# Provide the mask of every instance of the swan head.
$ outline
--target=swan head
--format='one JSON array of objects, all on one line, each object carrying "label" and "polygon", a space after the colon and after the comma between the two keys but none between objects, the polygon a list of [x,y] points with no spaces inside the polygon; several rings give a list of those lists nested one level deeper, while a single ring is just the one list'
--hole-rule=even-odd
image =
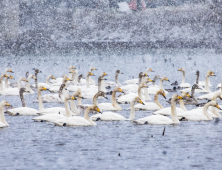
[{"label": "swan head", "polygon": [[21,80],[27,82],[29,81],[25,78],[23,77],[22,77]]},{"label": "swan head", "polygon": [[208,76],[216,76],[214,72],[212,70],[208,70],[207,75]]},{"label": "swan head", "polygon": [[147,68],[146,71],[147,72],[154,72],[151,68]]},{"label": "swan head", "polygon": [[2,106],[10,106],[10,105],[7,101],[3,100],[0,104]]},{"label": "swan head", "polygon": [[196,84],[195,84],[191,87],[194,89],[200,89],[198,85]]},{"label": "swan head", "polygon": [[76,71],[74,70],[70,70],[69,73],[74,73]]},{"label": "swan head", "polygon": [[74,66],[70,66],[69,68],[70,72],[72,69],[76,69]]},{"label": "swan head", "polygon": [[39,91],[46,91],[48,89],[43,86],[39,86]]},{"label": "swan head", "polygon": [[221,94],[222,93],[218,91],[214,93],[213,98],[214,99],[220,98],[218,99],[222,100]]},{"label": "swan head", "polygon": [[103,76],[107,76],[107,73],[104,72],[100,75]]},{"label": "swan head", "polygon": [[182,99],[183,98],[187,97],[192,98],[189,94],[189,92],[183,92],[181,95]]},{"label": "swan head", "polygon": [[50,75],[51,80],[52,79],[57,79],[52,75]]},{"label": "swan head", "polygon": [[140,103],[144,105],[145,105],[140,98],[141,97],[136,96],[138,97],[135,97],[134,102],[136,103]]},{"label": "swan head", "polygon": [[98,98],[100,96],[105,98],[108,99],[106,95],[105,96],[105,92],[101,91],[100,91],[96,94],[98,94]]},{"label": "swan head", "polygon": [[29,93],[31,92],[25,89],[27,88],[22,87],[21,89],[20,87],[20,91],[19,89],[20,93],[24,93],[25,92]]},{"label": "swan head", "polygon": [[143,73],[143,77],[148,77],[148,74],[147,73]]},{"label": "swan head", "polygon": [[66,81],[70,81],[70,79],[66,76],[68,75],[63,75],[63,80]]},{"label": "swan head", "polygon": [[90,71],[92,72],[94,70],[98,70],[94,67],[90,67]]},{"label": "swan head", "polygon": [[208,103],[210,104],[208,105],[218,108],[220,110],[222,110],[216,101],[212,101]]},{"label": "swan head", "polygon": [[198,74],[200,73],[197,69],[196,74],[196,75],[200,75]]},{"label": "swan head", "polygon": [[180,71],[185,72],[185,69],[183,68],[181,68],[176,71]]},{"label": "swan head", "polygon": [[90,106],[90,110],[95,111],[101,113],[102,113],[99,108],[98,106],[94,105],[92,106]]},{"label": "swan head", "polygon": [[43,72],[38,69],[35,69],[35,73],[38,73],[36,74],[41,73]]},{"label": "swan head", "polygon": [[7,68],[6,68],[5,72],[9,72],[14,73],[11,69]]},{"label": "swan head", "polygon": [[91,76],[95,76],[92,72],[88,72],[87,75],[87,77]]},{"label": "swan head", "polygon": [[5,73],[3,77],[6,77],[7,79],[8,75],[6,74]]},{"label": "swan head", "polygon": [[120,87],[116,87],[114,90],[114,91],[119,92],[120,92],[124,93],[122,89]]},{"label": "swan head", "polygon": [[153,82],[154,80],[151,79],[147,77],[145,77],[143,81],[145,83]]},{"label": "swan head", "polygon": [[119,69],[118,71],[117,69],[116,74],[125,74],[123,73],[122,73]]},{"label": "swan head", "polygon": [[175,100],[173,101],[184,99],[182,97],[177,94],[175,94],[172,96],[172,100],[170,101]]},{"label": "swan head", "polygon": [[170,82],[168,78],[164,76],[160,79],[167,81],[169,81]]},{"label": "swan head", "polygon": [[161,89],[157,91],[157,94],[161,95],[166,99],[165,91],[162,89]]}]

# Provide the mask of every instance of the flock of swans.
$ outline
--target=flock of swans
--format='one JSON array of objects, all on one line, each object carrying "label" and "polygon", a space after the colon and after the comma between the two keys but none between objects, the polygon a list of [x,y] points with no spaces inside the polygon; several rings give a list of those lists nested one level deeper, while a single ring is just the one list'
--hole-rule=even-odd
[{"label": "flock of swans", "polygon": [[[178,86],[177,82],[170,84],[175,86],[173,89],[164,89],[163,83],[170,80],[166,77],[155,76],[153,80],[149,78],[148,74],[154,70],[147,68],[145,72],[140,72],[138,78],[125,81],[123,86],[118,79],[119,75],[123,73],[118,69],[115,74],[115,82],[107,81],[105,71],[100,75],[97,83],[92,78],[95,67],[91,67],[85,76],[78,74],[78,70],[74,66],[69,66],[68,75],[57,78],[50,74],[46,79],[46,83],[42,83],[38,82],[38,75],[41,71],[36,69],[34,74],[26,74],[26,77],[21,77],[17,83],[10,83],[9,80],[14,78],[9,74],[14,72],[8,68],[0,75],[0,95],[20,96],[22,107],[10,108],[10,104],[6,101],[0,102],[0,127],[5,127],[9,126],[5,118],[5,113],[15,116],[26,116],[28,115],[37,116],[32,119],[37,122],[51,122],[58,126],[89,126],[96,125],[96,121],[117,121],[128,120],[134,123],[142,125],[151,124],[178,124],[182,121],[205,121],[220,117],[221,108],[215,100],[222,99],[221,94],[221,89],[212,93],[210,87],[212,86],[210,82],[210,77],[215,76],[214,72],[210,70],[207,72],[205,81],[199,81],[199,71],[196,72],[196,83],[192,86],[185,82],[185,68],[178,69],[182,74],[182,83]],[[24,95],[31,95],[35,93],[35,88],[38,95],[37,101],[39,106],[38,110],[26,106]],[[162,96],[164,98],[172,92],[175,92],[180,89],[181,95],[175,94],[168,101],[171,105],[171,107],[164,108],[159,101],[158,98]],[[153,115],[135,120],[135,112],[139,110],[146,111],[148,110],[153,112]],[[129,110],[129,119],[116,112],[122,110],[122,104],[130,104]],[[64,107],[57,107],[45,108],[43,103],[64,103]],[[108,99],[106,95],[111,95],[111,102],[104,103],[98,102],[102,98]],[[197,108],[188,111],[185,105],[197,105]],[[92,103],[86,104],[82,104],[82,99],[92,99]],[[194,93],[206,93],[196,98]],[[206,103],[199,103],[199,100],[205,100],[209,101]],[[42,95],[42,91],[48,91],[48,94]],[[151,95],[154,95],[154,102],[152,102]],[[36,82],[30,85],[32,79]],[[175,107],[178,102],[181,107]],[[217,88],[221,88],[221,84],[218,84]],[[159,79],[159,85],[155,84]],[[90,117],[88,114],[95,113]],[[111,87],[113,90],[108,92]],[[83,116],[80,115],[84,112]]]}]

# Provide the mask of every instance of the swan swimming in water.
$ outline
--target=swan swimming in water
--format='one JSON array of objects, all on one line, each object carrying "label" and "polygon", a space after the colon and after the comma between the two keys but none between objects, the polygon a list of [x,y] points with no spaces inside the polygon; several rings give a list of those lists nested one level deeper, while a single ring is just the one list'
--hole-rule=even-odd
[{"label": "swan swimming in water", "polygon": [[[105,112],[91,116],[91,119],[95,121],[101,120],[102,121],[114,121],[127,120],[125,117],[122,116],[122,115],[112,112]],[[138,97],[138,96],[134,98],[131,102],[131,107],[130,118],[128,120],[129,120],[135,119],[132,117],[135,117],[135,113],[134,106],[135,103],[139,103],[143,104],[142,100]]]},{"label": "swan swimming in water", "polygon": [[190,84],[189,83],[185,83],[185,69],[184,68],[181,68],[177,70],[180,71],[183,73],[182,82],[179,86],[183,88],[189,88],[190,86]]},{"label": "swan swimming in water", "polygon": [[31,108],[28,108],[26,105],[25,100],[23,94],[23,93],[28,92],[30,92],[25,89],[26,88],[20,88],[19,94],[20,92],[20,98],[22,103],[22,107],[20,107],[12,109],[7,110],[6,113],[7,113],[14,116],[23,115],[21,116],[26,115],[39,115],[36,113],[39,113],[39,111],[35,109]]},{"label": "swan swimming in water", "polygon": [[134,123],[142,125],[147,124],[180,124],[179,120],[177,116],[176,105],[176,101],[182,99],[182,97],[176,94],[174,94],[171,101],[171,118],[165,117],[167,116],[158,115],[154,115],[143,118],[133,121]]}]

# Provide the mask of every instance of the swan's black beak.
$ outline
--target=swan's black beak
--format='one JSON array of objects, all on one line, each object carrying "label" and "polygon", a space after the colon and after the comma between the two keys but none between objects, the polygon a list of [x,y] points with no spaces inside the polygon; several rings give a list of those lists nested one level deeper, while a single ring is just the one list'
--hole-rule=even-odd
[{"label": "swan's black beak", "polygon": [[48,90],[50,89],[45,89]]},{"label": "swan's black beak", "polygon": [[30,91],[27,91],[25,92],[30,93]]},{"label": "swan's black beak", "polygon": [[162,96],[165,98],[166,100],[166,96]]},{"label": "swan's black beak", "polygon": [[169,80],[168,80],[169,82],[171,81]]},{"label": "swan's black beak", "polygon": [[11,73],[14,73],[12,70]]},{"label": "swan's black beak", "polygon": [[108,100],[108,97],[104,97],[104,98]]},{"label": "swan's black beak", "polygon": [[125,73],[121,73],[119,74],[123,74]]},{"label": "swan's black beak", "polygon": [[86,99],[84,97],[80,97],[82,99]]},{"label": "swan's black beak", "polygon": [[42,71],[39,71],[39,73],[42,73]]},{"label": "swan's black beak", "polygon": [[67,90],[67,88],[64,89]]},{"label": "swan's black beak", "polygon": [[220,95],[219,99],[222,100],[222,97]]},{"label": "swan's black beak", "polygon": [[102,80],[108,80],[106,78]]}]

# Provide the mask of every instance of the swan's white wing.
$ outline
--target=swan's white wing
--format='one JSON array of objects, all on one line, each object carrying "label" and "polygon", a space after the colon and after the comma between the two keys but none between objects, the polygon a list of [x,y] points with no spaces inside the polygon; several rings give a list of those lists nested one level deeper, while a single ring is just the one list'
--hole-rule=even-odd
[{"label": "swan's white wing", "polygon": [[98,120],[96,119],[100,118],[100,120],[105,121],[113,121],[126,120],[126,118],[119,114],[112,112],[104,112],[101,114],[102,113],[91,116],[92,120]]},{"label": "swan's white wing", "polygon": [[39,115],[36,113],[39,113],[39,111],[35,109],[26,107],[20,107],[18,108],[10,109],[5,112],[11,115]]},{"label": "swan's white wing", "polygon": [[40,121],[54,122],[60,119],[64,119],[67,117],[61,114],[48,114],[46,115],[38,116],[38,117],[31,119],[35,121],[42,122]]},{"label": "swan's white wing", "polygon": [[159,125],[164,124],[173,124],[174,122],[168,117],[160,115],[151,115],[153,116],[149,116],[144,118],[139,119],[135,121],[134,122],[138,124],[161,124]]}]

